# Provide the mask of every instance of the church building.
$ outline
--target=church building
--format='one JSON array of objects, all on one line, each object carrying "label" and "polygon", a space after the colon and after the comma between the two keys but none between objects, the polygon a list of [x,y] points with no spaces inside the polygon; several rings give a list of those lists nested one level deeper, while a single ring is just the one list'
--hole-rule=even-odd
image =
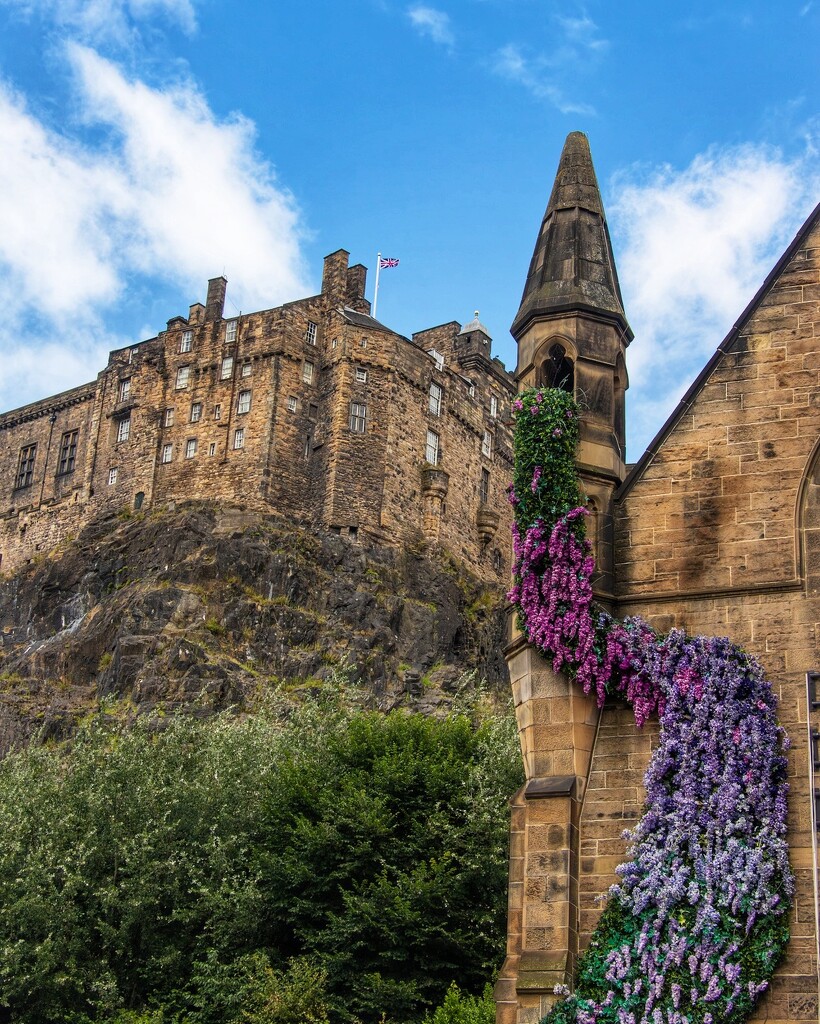
[{"label": "church building", "polygon": [[[518,345],[518,386],[542,384],[570,389],[583,408],[577,464],[599,573],[594,582],[597,602],[619,619],[638,614],[661,633],[678,626],[693,634],[729,637],[759,659],[778,696],[780,721],[789,735],[789,849],[796,886],[788,950],[751,1019],[774,1024],[818,1019],[818,875],[815,767],[820,749],[820,657],[817,632],[820,621],[820,207],[816,208],[641,458],[629,470],[624,462],[624,397],[631,332],[623,305],[601,198],[585,135],[574,133],[567,138],[512,330]],[[645,798],[643,776],[658,736],[657,719],[638,730],[629,706],[611,699],[602,708],[552,668],[513,627],[507,652],[527,781],[512,803],[508,954],[496,990],[498,1024],[535,1024],[556,1001],[555,985],[572,987],[578,956],[587,946],[618,865],[628,858],[622,832],[640,818]]]}]

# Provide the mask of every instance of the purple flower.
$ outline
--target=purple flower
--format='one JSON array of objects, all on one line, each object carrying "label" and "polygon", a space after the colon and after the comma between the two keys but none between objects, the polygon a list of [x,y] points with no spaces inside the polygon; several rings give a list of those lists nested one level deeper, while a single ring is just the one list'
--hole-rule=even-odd
[{"label": "purple flower", "polygon": [[608,695],[619,694],[631,703],[638,728],[657,713],[662,731],[645,776],[647,800],[644,816],[628,834],[631,858],[618,868],[619,882],[610,890],[620,912],[643,921],[630,942],[610,948],[593,940],[590,952],[611,987],[602,1004],[587,998],[581,984],[571,998],[577,1024],[593,1020],[609,1006],[605,1020],[625,1024],[689,1024],[709,1002],[702,1024],[728,1017],[743,991],[752,1002],[764,991],[781,948],[769,948],[765,977],[747,977],[743,952],[758,921],[771,924],[788,913],[794,887],[786,841],[788,739],[776,719],[777,700],[758,663],[726,638],[692,637],[677,629],[662,637],[638,617],[619,622],[595,605],[591,585],[595,565],[583,533],[586,511],[568,486],[563,511],[555,512],[556,481],[573,479],[573,454],[555,442],[576,414],[564,392],[539,391],[522,394],[522,407],[540,415],[538,425],[524,416],[516,429],[529,431],[523,450],[533,462],[515,467],[519,488],[530,486],[526,504],[516,503],[514,583],[509,597],[517,606],[529,641],[602,705]]}]

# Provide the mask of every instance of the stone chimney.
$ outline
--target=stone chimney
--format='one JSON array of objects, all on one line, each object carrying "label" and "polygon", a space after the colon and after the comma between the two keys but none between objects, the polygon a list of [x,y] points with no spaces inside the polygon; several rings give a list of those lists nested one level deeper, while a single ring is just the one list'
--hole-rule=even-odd
[{"label": "stone chimney", "polygon": [[348,294],[348,269],[349,253],[342,248],[325,257],[323,266],[322,295],[328,298],[330,302],[337,305],[346,303]]},{"label": "stone chimney", "polygon": [[367,268],[360,263],[348,268],[346,277],[347,282],[346,305],[359,312],[370,314],[370,302],[365,299]]},{"label": "stone chimney", "polygon": [[209,280],[208,285],[205,314],[205,320],[208,321],[220,320],[223,316],[224,306],[227,284],[227,279],[223,276]]}]

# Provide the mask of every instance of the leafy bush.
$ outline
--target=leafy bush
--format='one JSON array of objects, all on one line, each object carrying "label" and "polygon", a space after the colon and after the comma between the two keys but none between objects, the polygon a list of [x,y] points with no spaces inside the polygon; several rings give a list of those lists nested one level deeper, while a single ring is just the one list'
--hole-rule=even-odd
[{"label": "leafy bush", "polygon": [[100,714],[81,730],[70,750],[32,749],[0,763],[0,1008],[0,1018],[16,1023],[118,1021],[122,1024],[218,1024],[304,1021],[409,1024],[440,1003],[454,978],[468,991],[478,991],[503,957],[506,892],[507,799],[521,782],[520,759],[512,717],[472,720],[457,713],[442,721],[401,713],[384,716],[314,700],[299,707],[270,707],[249,718],[143,720],[127,731],[112,715]]},{"label": "leafy bush", "polygon": [[447,993],[443,1003],[432,1015],[425,1018],[424,1024],[494,1024],[496,1017],[496,1008],[491,986],[487,984],[481,997],[476,997],[462,994],[457,985],[453,983]]}]

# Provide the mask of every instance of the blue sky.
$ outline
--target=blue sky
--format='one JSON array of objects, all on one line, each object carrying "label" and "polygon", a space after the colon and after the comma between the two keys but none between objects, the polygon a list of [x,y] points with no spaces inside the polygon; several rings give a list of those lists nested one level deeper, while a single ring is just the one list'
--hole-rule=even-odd
[{"label": "blue sky", "polygon": [[323,256],[342,246],[373,271],[377,250],[402,262],[380,279],[379,319],[405,334],[479,311],[501,358],[515,366],[511,324],[564,139],[572,129],[587,132],[608,214],[627,312],[636,337],[629,351],[628,456],[636,459],[820,197],[817,52],[820,0],[689,2],[556,3],[551,0],[310,0],[260,4],[199,0],[0,0],[0,300],[7,311],[1,330],[0,408],[7,409],[94,377],[108,350],[154,335],[172,317],[204,298],[206,279],[224,272],[229,280],[229,310],[265,308],[318,290]]}]

